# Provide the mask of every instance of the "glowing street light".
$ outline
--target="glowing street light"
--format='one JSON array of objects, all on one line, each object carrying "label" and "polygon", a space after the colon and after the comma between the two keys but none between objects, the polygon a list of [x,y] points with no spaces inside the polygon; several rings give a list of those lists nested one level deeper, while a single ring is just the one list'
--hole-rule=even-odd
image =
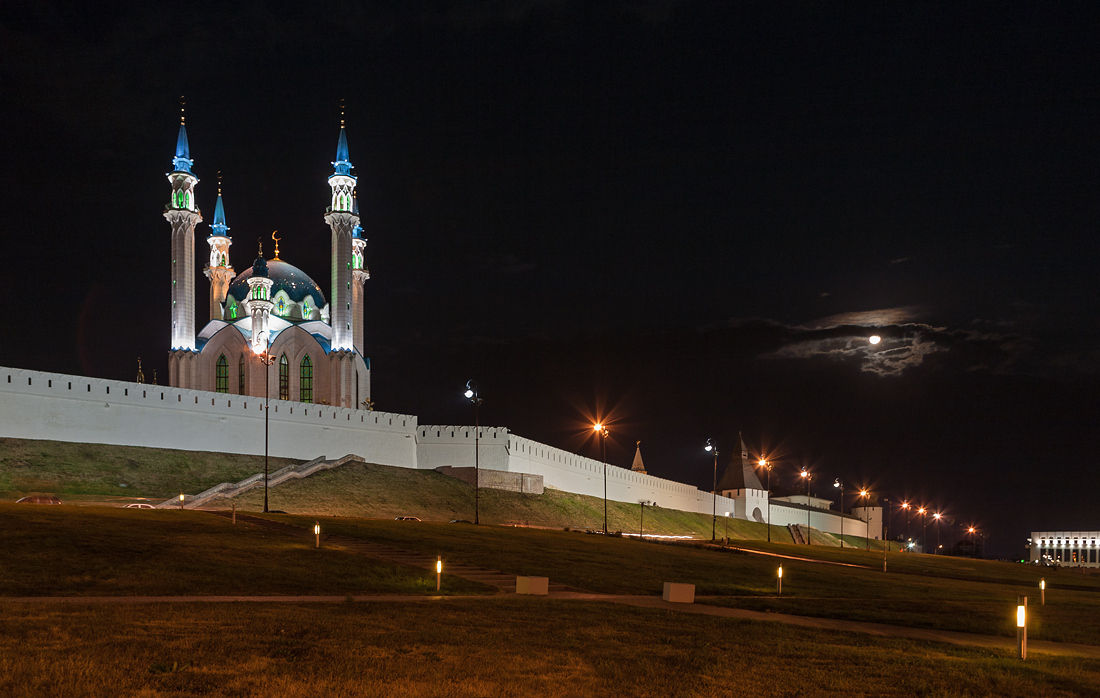
[{"label": "glowing street light", "polygon": [[319,523],[315,523],[314,530],[316,541],[315,548],[319,548],[319,542],[320,528]]},{"label": "glowing street light", "polygon": [[783,569],[780,563],[777,570],[777,594],[781,595],[782,591],[782,587]]},{"label": "glowing street light", "polygon": [[768,476],[767,480],[768,498],[767,540],[771,543],[771,525],[770,521],[771,503],[770,480],[772,465],[767,462],[763,457],[758,461],[758,465],[767,469]]},{"label": "glowing street light", "polygon": [[608,434],[607,428],[600,423],[596,423],[593,428],[600,440],[601,446],[601,459],[603,467],[604,503],[604,516],[603,531],[606,536],[607,532],[607,474],[606,451],[606,438]]},{"label": "glowing street light", "polygon": [[185,496],[182,492],[179,496],[180,508],[181,512],[183,509],[185,499]]},{"label": "glowing street light", "polygon": [[937,539],[937,545],[936,554],[939,554],[940,549],[942,549],[941,536],[941,528],[939,524],[941,518],[941,514],[937,512],[932,515],[936,523]]},{"label": "glowing street light", "polygon": [[[907,502],[903,502],[900,507],[906,510],[906,522],[907,520],[906,536],[907,540],[911,540],[910,527],[910,521],[911,505]],[[909,547],[912,548],[911,544]]]},{"label": "glowing street light", "polygon": [[709,453],[713,453],[714,459],[712,501],[712,542],[716,540],[716,507],[717,485],[716,475],[718,451],[716,443],[711,439],[707,439],[704,450]]},{"label": "glowing street light", "polygon": [[926,554],[927,548],[927,510],[923,506],[918,509],[918,513],[922,516],[922,549]]},{"label": "glowing street light", "polygon": [[437,556],[436,566],[437,582],[437,591],[439,591],[441,587],[441,577],[442,567],[441,556]]},{"label": "glowing street light", "polygon": [[[865,533],[866,550],[869,551],[869,543],[871,531],[870,530],[870,516],[868,511],[867,527]],[[861,498],[865,498],[869,497],[869,492],[865,488],[860,491],[859,495]],[[865,507],[865,512],[867,511]]]},{"label": "glowing street light", "polygon": [[806,533],[807,545],[811,545],[811,531],[810,533],[811,523],[810,519],[811,513],[811,508],[809,505],[809,486],[812,476],[807,471],[805,467],[803,467],[800,473],[800,477],[804,480],[806,485],[807,507],[807,531]]},{"label": "glowing street light", "polygon": [[466,385],[466,389],[464,393],[464,397],[470,400],[473,404],[475,416],[475,519],[474,523],[479,525],[479,492],[480,488],[479,453],[479,438],[480,434],[479,413],[479,408],[483,401],[479,395],[477,385],[474,380],[469,380]]},{"label": "glowing street light", "polygon": [[1045,605],[1045,578],[1041,578],[1039,586],[1041,595],[1041,605]]},{"label": "glowing street light", "polygon": [[843,492],[843,484],[840,478],[836,478],[833,484],[834,488],[839,488],[840,492],[840,522],[841,526],[840,539],[840,546],[843,550],[844,545],[843,534],[844,519],[843,514],[844,495]]}]

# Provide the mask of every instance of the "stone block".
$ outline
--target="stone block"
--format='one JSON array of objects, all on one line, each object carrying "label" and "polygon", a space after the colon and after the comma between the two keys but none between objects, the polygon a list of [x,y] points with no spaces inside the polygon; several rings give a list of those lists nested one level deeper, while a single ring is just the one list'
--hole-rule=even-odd
[{"label": "stone block", "polygon": [[548,595],[548,577],[517,576],[516,593],[530,595]]},{"label": "stone block", "polygon": [[695,588],[693,584],[673,583],[665,582],[662,598],[665,602],[682,603],[686,603],[690,604],[694,602]]}]

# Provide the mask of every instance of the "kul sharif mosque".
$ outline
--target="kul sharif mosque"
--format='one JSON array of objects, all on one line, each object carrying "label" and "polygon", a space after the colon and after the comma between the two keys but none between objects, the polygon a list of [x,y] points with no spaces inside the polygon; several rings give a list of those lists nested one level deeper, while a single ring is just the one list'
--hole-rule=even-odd
[{"label": "kul sharif mosque", "polygon": [[195,250],[196,227],[203,219],[194,199],[196,183],[185,124],[182,116],[172,170],[167,176],[173,191],[163,214],[171,226],[172,260],[170,383],[172,387],[280,399],[362,409],[370,406],[370,367],[363,351],[363,285],[370,276],[364,264],[365,239],[361,228],[343,117],[341,121],[334,171],[328,180],[333,196],[324,216],[331,229],[331,285],[328,300],[319,285],[303,271],[280,258],[276,240],[273,259],[265,259],[263,252],[238,275],[231,264],[229,250],[232,244],[219,185],[214,217],[206,238],[210,259],[203,272],[209,280],[209,320],[196,335]]}]

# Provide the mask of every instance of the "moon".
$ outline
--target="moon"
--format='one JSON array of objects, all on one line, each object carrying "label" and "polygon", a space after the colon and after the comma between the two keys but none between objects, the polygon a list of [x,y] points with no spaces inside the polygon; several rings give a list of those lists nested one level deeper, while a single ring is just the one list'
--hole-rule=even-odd
[{"label": "moon", "polygon": [[875,345],[879,344],[881,340],[881,337],[877,335],[871,335],[868,340],[870,344]]}]

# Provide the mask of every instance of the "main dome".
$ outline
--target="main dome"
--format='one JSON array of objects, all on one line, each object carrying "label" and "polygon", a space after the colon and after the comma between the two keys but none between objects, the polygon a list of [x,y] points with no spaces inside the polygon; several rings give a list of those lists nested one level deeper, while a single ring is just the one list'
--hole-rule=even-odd
[{"label": "main dome", "polygon": [[[272,280],[271,297],[274,298],[280,291],[284,291],[289,299],[295,303],[301,303],[307,296],[311,296],[315,307],[319,309],[326,305],[325,298],[318,284],[298,268],[279,259],[267,260],[268,277]],[[249,290],[247,280],[252,277],[253,267],[249,266],[233,280],[228,289],[228,295],[233,297],[239,304],[247,298]]]}]

